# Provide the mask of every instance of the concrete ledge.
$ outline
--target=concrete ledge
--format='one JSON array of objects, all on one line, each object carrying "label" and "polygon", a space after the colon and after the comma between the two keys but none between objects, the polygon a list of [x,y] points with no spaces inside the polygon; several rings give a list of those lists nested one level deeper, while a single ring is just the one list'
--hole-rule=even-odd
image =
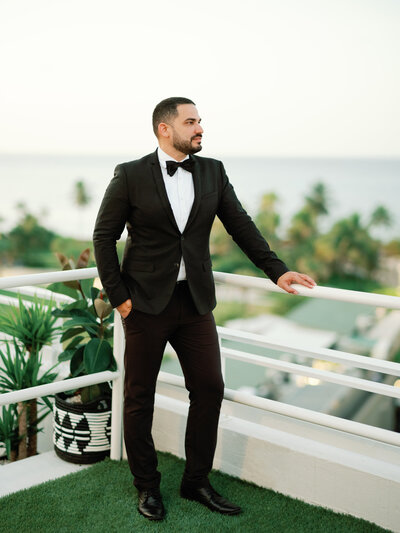
[{"label": "concrete ledge", "polygon": [[29,458],[4,465],[0,467],[0,497],[16,492],[20,490],[29,488],[44,482],[55,479],[80,470],[91,465],[77,465],[64,461],[57,456],[54,451],[49,451]]},{"label": "concrete ledge", "polygon": [[[227,473],[310,503],[365,519],[396,532],[400,532],[400,454],[396,447],[297,420],[224,401],[220,422],[218,443],[214,467]],[[188,405],[183,399],[186,391],[176,390],[174,395],[171,386],[167,387],[168,396],[160,394],[166,387],[160,386],[158,391],[154,416],[153,435],[157,449],[169,452],[184,458],[184,436]]]}]

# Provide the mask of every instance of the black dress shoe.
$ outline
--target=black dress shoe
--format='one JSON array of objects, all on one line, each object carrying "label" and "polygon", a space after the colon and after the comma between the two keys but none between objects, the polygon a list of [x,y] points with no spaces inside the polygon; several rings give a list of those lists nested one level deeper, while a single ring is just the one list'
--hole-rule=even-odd
[{"label": "black dress shoe", "polygon": [[195,488],[182,484],[180,491],[181,497],[190,500],[196,501],[204,505],[213,511],[228,515],[233,515],[241,513],[242,509],[238,506],[230,502],[215,491],[210,484],[204,487],[199,487]]},{"label": "black dress shoe", "polygon": [[139,491],[138,498],[138,509],[141,514],[147,518],[151,520],[162,520],[165,516],[165,509],[162,500],[161,494],[159,488],[150,488]]}]

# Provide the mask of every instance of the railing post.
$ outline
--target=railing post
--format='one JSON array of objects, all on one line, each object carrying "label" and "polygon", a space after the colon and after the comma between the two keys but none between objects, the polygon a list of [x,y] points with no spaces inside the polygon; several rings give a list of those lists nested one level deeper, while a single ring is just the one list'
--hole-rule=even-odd
[{"label": "railing post", "polygon": [[124,360],[125,340],[121,317],[118,311],[114,310],[114,355],[120,375],[117,379],[113,380],[112,397],[112,410],[111,433],[111,443],[110,458],[116,460],[121,460],[122,456],[122,421],[123,401],[124,379]]},{"label": "railing post", "polygon": [[224,352],[222,348],[222,338],[220,334],[218,334],[218,339],[221,357],[221,370],[224,381],[225,381],[226,371],[226,358]]}]

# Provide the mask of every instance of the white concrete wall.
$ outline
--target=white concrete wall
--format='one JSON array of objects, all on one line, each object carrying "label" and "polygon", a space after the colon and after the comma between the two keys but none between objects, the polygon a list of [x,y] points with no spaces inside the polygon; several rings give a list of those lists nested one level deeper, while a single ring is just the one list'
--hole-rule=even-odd
[{"label": "white concrete wall", "polygon": [[[364,438],[230,402],[224,401],[220,424],[218,444],[214,465],[217,469],[301,500],[362,518],[394,531],[400,532],[400,456],[398,448]],[[157,449],[184,457],[184,434],[186,422],[187,407],[185,391],[165,384],[159,384],[154,418],[153,435]]]},{"label": "white concrete wall", "polygon": [[371,425],[385,429],[393,430],[395,422],[395,402],[394,398],[378,395],[371,395],[352,419],[357,422],[370,424]]}]

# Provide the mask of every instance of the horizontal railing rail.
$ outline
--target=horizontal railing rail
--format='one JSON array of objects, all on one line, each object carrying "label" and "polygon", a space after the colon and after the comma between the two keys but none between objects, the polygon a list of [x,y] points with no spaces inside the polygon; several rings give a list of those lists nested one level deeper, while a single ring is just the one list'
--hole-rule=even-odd
[{"label": "horizontal railing rail", "polygon": [[32,399],[51,395],[83,387],[114,380],[120,376],[120,372],[105,371],[86,375],[55,382],[27,388],[16,391],[0,394],[0,406],[19,402],[28,401]]},{"label": "horizontal railing rail", "polygon": [[[341,289],[319,286],[310,289],[304,286],[295,284],[295,286],[300,295],[310,297],[337,300],[394,309],[400,309],[400,297],[373,293],[367,293],[345,289]],[[47,284],[56,282],[94,278],[98,276],[97,268],[92,268],[78,269],[55,272],[51,272],[23,275],[10,277],[0,278],[0,289],[8,289],[22,286],[31,285]],[[270,280],[264,278],[225,273],[214,271],[213,273],[215,281],[245,288],[252,288],[287,294]]]},{"label": "horizontal railing rail", "polygon": [[326,348],[316,348],[296,345],[288,343],[278,343],[269,341],[267,337],[260,335],[219,326],[217,328],[220,338],[226,340],[230,340],[270,349],[277,351],[282,351],[303,357],[328,361],[362,369],[374,371],[396,376],[400,376],[400,363],[390,361],[374,359],[368,356],[363,356],[337,350]]},{"label": "horizontal railing rail", "polygon": [[[400,434],[392,431],[345,419],[311,410],[256,396],[248,393],[225,388],[224,397],[227,400],[249,406],[266,411],[275,413],[318,425],[364,437],[400,447]],[[182,388],[185,386],[183,377],[164,372],[159,372],[159,381],[164,383]]]},{"label": "horizontal railing rail", "polygon": [[9,289],[23,286],[32,285],[48,284],[58,282],[87,279],[95,278],[99,275],[96,267],[88,268],[76,269],[61,271],[30,274],[0,278],[0,289]]},{"label": "horizontal railing rail", "polygon": [[[293,284],[300,296],[305,296],[313,298],[318,298],[348,302],[358,303],[368,305],[393,309],[400,309],[400,297],[373,293],[366,293],[358,291],[319,286],[316,286],[311,289],[299,284]],[[270,280],[264,278],[248,276],[218,272],[214,272],[214,280],[218,282],[244,288],[251,288],[258,289],[285,294],[288,294],[276,285]]]},{"label": "horizontal railing rail", "polygon": [[[368,370],[398,377],[400,373],[400,363],[382,360],[378,360],[365,356],[356,355],[324,348],[310,349],[289,344],[270,343],[267,337],[235,330],[223,327],[217,327],[220,339],[235,341],[304,357],[338,363],[354,368]],[[318,369],[265,356],[261,356],[221,346],[221,354],[223,358],[233,359],[289,373],[313,378],[391,397],[400,399],[400,387],[396,385],[389,385],[370,380],[324,370]]]},{"label": "horizontal railing rail", "polygon": [[347,386],[365,391],[372,392],[400,399],[400,387],[388,385],[377,382],[324,370],[314,368],[294,363],[279,360],[268,357],[251,354],[228,348],[221,348],[222,356],[227,358],[255,364],[261,366],[293,374],[306,376],[325,381]]}]

